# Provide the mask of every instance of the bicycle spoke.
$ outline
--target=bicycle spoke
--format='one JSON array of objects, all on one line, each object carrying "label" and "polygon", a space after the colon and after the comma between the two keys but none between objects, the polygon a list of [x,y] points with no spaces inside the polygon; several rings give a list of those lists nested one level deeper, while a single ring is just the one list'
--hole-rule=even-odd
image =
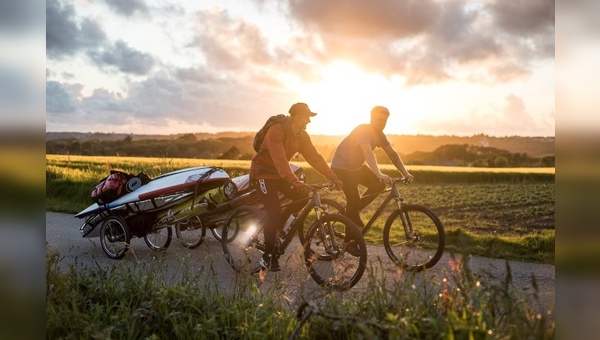
[{"label": "bicycle spoke", "polygon": [[396,210],[389,218],[384,228],[384,245],[391,260],[398,266],[408,270],[418,271],[431,267],[436,264],[443,253],[445,242],[445,236],[443,228],[440,221],[431,211],[424,207],[412,205],[405,205],[402,212]]},{"label": "bicycle spoke", "polygon": [[[358,282],[366,265],[366,246],[361,234],[353,223],[345,217],[337,215],[324,215],[321,222],[317,221],[312,225],[307,235],[307,241],[305,245],[305,261],[310,273],[316,282],[330,289],[343,291],[348,289]],[[354,236],[346,239],[338,235],[346,235],[348,228],[355,228]],[[347,251],[347,246],[354,243],[356,252],[354,255]]]},{"label": "bicycle spoke", "polygon": [[224,223],[222,244],[224,253],[230,265],[237,271],[250,273],[255,272],[264,251],[264,245],[262,229],[261,225],[262,215],[258,210],[250,207],[242,207],[235,211]]}]

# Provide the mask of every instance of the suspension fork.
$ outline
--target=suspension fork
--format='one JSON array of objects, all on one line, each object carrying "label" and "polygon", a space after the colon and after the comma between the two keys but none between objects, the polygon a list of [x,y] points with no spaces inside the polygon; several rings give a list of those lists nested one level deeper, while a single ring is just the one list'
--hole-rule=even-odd
[{"label": "suspension fork", "polygon": [[413,240],[413,228],[411,219],[408,213],[403,208],[405,204],[405,199],[401,196],[397,187],[395,183],[392,187],[392,191],[396,202],[398,211],[400,212],[400,216],[405,233],[408,240]]},{"label": "suspension fork", "polygon": [[323,212],[328,213],[321,205],[320,195],[315,191],[312,195],[312,200],[314,204],[314,210],[317,222],[320,223],[319,234],[320,232],[320,237],[324,244],[324,247],[329,254],[335,249],[335,237],[333,237],[334,233],[329,223],[325,224],[322,220]]}]

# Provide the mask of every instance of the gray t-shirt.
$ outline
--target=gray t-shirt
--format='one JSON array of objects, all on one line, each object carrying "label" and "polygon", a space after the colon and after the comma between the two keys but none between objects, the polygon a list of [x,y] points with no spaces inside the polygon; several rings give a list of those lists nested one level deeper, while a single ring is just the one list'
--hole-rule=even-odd
[{"label": "gray t-shirt", "polygon": [[378,132],[369,124],[363,124],[356,127],[340,144],[335,151],[331,163],[331,168],[352,171],[360,170],[361,166],[366,161],[360,145],[363,144],[369,144],[372,151],[377,147],[382,148],[390,144],[385,135],[382,131]]}]

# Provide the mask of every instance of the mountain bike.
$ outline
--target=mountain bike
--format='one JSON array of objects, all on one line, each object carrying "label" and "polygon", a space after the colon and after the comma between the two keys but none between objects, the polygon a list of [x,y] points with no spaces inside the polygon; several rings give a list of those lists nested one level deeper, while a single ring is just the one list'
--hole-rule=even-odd
[{"label": "mountain bike", "polygon": [[[360,279],[366,267],[367,252],[364,238],[356,224],[346,217],[338,214],[330,214],[328,205],[322,204],[318,190],[324,188],[333,188],[332,183],[310,185],[313,190],[309,197],[294,201],[306,201],[306,204],[287,231],[283,230],[278,231],[278,242],[275,253],[278,257],[282,256],[300,229],[304,226],[307,216],[314,214],[314,219],[310,225],[302,243],[304,262],[312,278],[320,285],[330,290],[344,291],[355,285]],[[265,215],[261,210],[251,206],[242,206],[233,211],[224,223],[222,231],[222,241],[223,251],[229,264],[238,272],[257,273],[262,269],[259,262],[265,250],[263,230]],[[353,255],[346,251],[349,246],[354,247]],[[284,211],[284,216],[292,213]]]},{"label": "mountain bike", "polygon": [[[445,245],[445,231],[442,223],[436,214],[428,208],[424,206],[406,203],[405,199],[400,193],[397,183],[409,184],[405,178],[392,178],[392,185],[384,190],[370,195],[376,196],[389,192],[388,196],[383,200],[373,215],[361,230],[362,235],[366,234],[381,215],[393,198],[398,205],[386,220],[383,231],[383,243],[387,254],[395,265],[406,270],[417,272],[434,266],[440,259],[443,254]],[[304,231],[300,224],[299,236],[302,242],[304,239]]]}]

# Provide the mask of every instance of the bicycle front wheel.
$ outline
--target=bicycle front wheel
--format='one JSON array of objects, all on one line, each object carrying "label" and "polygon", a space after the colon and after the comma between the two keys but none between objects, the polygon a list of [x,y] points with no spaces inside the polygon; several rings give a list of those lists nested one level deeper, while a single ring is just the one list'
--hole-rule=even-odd
[{"label": "bicycle front wheel", "polygon": [[354,286],[361,278],[366,267],[367,257],[366,243],[357,225],[345,216],[334,214],[322,215],[321,220],[314,221],[306,235],[306,242],[304,246],[305,263],[310,274],[317,283],[331,290],[344,291]]},{"label": "bicycle front wheel", "polygon": [[386,222],[383,232],[383,242],[387,253],[391,260],[398,266],[406,270],[418,272],[424,269],[433,267],[440,259],[443,254],[445,245],[445,234],[443,226],[440,220],[432,211],[425,207],[417,205],[404,205],[401,210],[397,210],[392,213]]},{"label": "bicycle front wheel", "polygon": [[[300,227],[298,229],[298,235],[301,243],[304,244],[305,242],[305,236],[310,226],[315,222],[316,216],[314,209],[314,202],[310,201],[306,207],[302,211],[298,218],[296,223],[300,223]],[[333,200],[325,198],[321,198],[321,207],[325,209],[326,214],[335,214],[344,215],[344,207],[340,204]]]},{"label": "bicycle front wheel", "polygon": [[265,249],[264,244],[263,225],[263,215],[258,209],[248,206],[243,206],[231,212],[231,214],[225,221],[222,228],[222,246],[225,257],[232,268],[239,272],[255,273],[260,267],[259,262]]},{"label": "bicycle front wheel", "polygon": [[[220,222],[212,228],[210,229],[214,238],[220,242],[222,242],[224,222]],[[228,240],[229,242],[233,240],[236,237],[237,233],[233,232],[230,230],[229,234],[229,238]]]}]

